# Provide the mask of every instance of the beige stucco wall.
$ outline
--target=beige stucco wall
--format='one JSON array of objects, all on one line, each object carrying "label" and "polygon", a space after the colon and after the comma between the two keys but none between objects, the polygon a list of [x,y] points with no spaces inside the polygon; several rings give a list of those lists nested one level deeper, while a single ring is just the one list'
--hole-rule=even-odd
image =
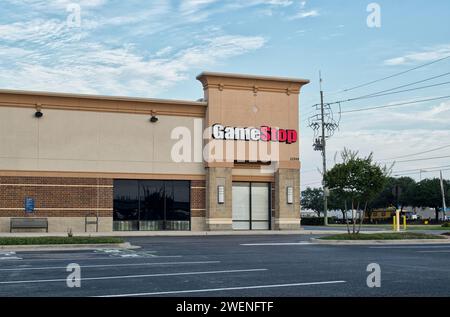
[{"label": "beige stucco wall", "polygon": [[205,231],[207,230],[206,221],[205,217],[191,217],[191,231]]},{"label": "beige stucco wall", "polygon": [[[48,217],[48,228],[50,233],[67,233],[71,229],[73,233],[81,233],[85,232],[85,217]],[[99,217],[99,232],[112,232],[113,225],[113,221],[112,217]],[[0,217],[0,232],[10,232],[10,217]],[[14,229],[14,232],[43,232],[46,230],[36,229]],[[87,228],[87,232],[95,232],[97,226],[90,224]],[[94,219],[89,219],[90,222]]]},{"label": "beige stucco wall", "polygon": [[[232,230],[232,168],[208,168],[206,175],[206,204],[207,226],[209,230]],[[225,199],[223,204],[219,204],[217,201],[217,194],[218,196],[217,187],[220,186],[224,186]]]},{"label": "beige stucco wall", "polygon": [[[234,159],[255,160],[254,156],[250,156],[250,147],[262,146],[271,154],[270,161],[278,161],[281,168],[289,168],[293,169],[300,168],[299,155],[300,134],[299,129],[299,95],[300,87],[306,82],[284,81],[250,78],[242,78],[230,76],[212,75],[199,75],[205,89],[205,98],[209,101],[206,116],[206,126],[217,124],[234,127],[254,127],[269,126],[273,128],[292,129],[298,132],[298,141],[292,144],[288,144],[281,142],[242,142],[214,140],[214,144],[225,152],[227,147],[234,146],[229,143],[242,143],[246,149],[245,154],[238,158],[236,154]],[[221,162],[215,162],[207,165],[212,167],[229,166],[231,162],[224,160]],[[267,161],[267,157],[258,154],[260,160]]]},{"label": "beige stucco wall", "polygon": [[[279,169],[275,174],[275,205],[274,216],[272,219],[272,228],[275,230],[295,230],[300,229],[300,171],[296,169]],[[287,204],[287,187],[292,187],[294,195],[293,196],[294,199],[292,204]]]},{"label": "beige stucco wall", "polygon": [[[81,111],[71,111],[55,109],[43,109],[44,116],[38,120],[34,116],[34,109],[10,107],[0,107],[0,170],[64,171],[77,172],[142,173],[181,174],[204,174],[203,162],[179,163],[173,162],[171,155],[172,146],[178,141],[170,138],[172,130],[176,127],[187,127],[191,132],[194,139],[194,120],[203,124],[203,119],[183,116],[166,116],[158,115],[159,120],[156,124],[149,122],[150,115],[139,114]],[[201,158],[201,145],[197,151]]]}]

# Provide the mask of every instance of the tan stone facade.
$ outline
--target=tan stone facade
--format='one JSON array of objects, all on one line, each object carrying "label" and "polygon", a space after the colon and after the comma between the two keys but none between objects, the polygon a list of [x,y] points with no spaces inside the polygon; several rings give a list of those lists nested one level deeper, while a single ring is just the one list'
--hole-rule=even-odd
[{"label": "tan stone facade", "polygon": [[[237,183],[269,184],[268,199],[269,227],[273,230],[300,229],[300,156],[299,142],[227,141],[214,140],[209,132],[202,137],[203,130],[217,124],[234,127],[255,127],[268,126],[299,131],[299,89],[309,81],[296,79],[213,73],[203,73],[198,77],[204,88],[204,101],[186,101],[81,95],[0,90],[0,232],[9,232],[10,217],[48,217],[49,232],[80,232],[96,230],[94,226],[85,227],[86,215],[99,216],[99,231],[112,232],[115,209],[114,198],[114,180],[184,180],[190,183],[190,230],[233,230],[233,186]],[[200,144],[189,151],[190,160],[173,161],[173,149],[178,141],[172,132],[180,127],[188,131],[193,141]],[[209,161],[203,158],[205,146],[212,145],[226,152],[230,142],[234,152],[231,157]],[[250,154],[253,146],[258,149],[267,145],[272,165],[268,166]],[[34,214],[25,214],[24,200],[30,197],[36,201]],[[224,203],[218,203],[218,186],[224,187]],[[293,203],[286,202],[288,186],[293,189]],[[148,121],[153,114],[159,118],[156,124]],[[42,118],[34,117],[36,110],[44,113]],[[241,145],[244,150],[243,154],[237,150]]]}]

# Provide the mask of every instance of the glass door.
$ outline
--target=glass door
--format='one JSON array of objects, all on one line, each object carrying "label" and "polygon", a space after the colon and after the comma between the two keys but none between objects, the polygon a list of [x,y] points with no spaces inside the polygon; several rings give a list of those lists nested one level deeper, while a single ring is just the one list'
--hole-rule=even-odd
[{"label": "glass door", "polygon": [[270,230],[270,225],[269,218],[270,220],[269,201],[269,184],[265,183],[252,183],[251,186],[251,230]]},{"label": "glass door", "polygon": [[233,183],[232,190],[232,226],[233,230],[250,230],[250,183]]},{"label": "glass door", "polygon": [[234,181],[232,189],[232,228],[235,230],[270,230],[270,183],[264,183],[235,182]]}]

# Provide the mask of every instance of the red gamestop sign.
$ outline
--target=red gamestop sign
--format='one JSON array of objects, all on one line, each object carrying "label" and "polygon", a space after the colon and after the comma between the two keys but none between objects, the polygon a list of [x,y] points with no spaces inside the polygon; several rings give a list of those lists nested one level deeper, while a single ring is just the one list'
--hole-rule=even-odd
[{"label": "red gamestop sign", "polygon": [[220,140],[237,140],[248,141],[283,142],[289,144],[297,142],[298,138],[298,134],[296,130],[290,129],[286,129],[274,128],[267,126],[262,126],[259,128],[248,127],[244,128],[236,127],[230,127],[224,126],[220,124],[216,124],[212,126],[212,138]]}]

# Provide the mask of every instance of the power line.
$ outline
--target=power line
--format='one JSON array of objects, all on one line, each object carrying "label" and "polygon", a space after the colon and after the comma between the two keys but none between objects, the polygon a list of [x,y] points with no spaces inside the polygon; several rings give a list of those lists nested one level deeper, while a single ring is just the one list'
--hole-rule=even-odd
[{"label": "power line", "polygon": [[342,90],[342,92],[346,92],[370,85],[381,81],[385,80],[402,75],[415,70],[428,66],[433,64],[447,59],[450,58],[450,55],[449,55],[442,58],[420,65],[404,71],[396,73],[392,75],[388,76],[375,80],[371,81],[352,87]]},{"label": "power line", "polygon": [[448,72],[446,73],[434,76],[418,81],[402,85],[392,88],[377,92],[372,94],[378,94],[395,90],[406,87],[414,85],[428,81],[438,78],[446,76],[450,74],[450,72]]},{"label": "power line", "polygon": [[423,168],[410,169],[406,170],[396,171],[392,172],[397,174],[400,173],[401,173],[417,171],[431,170],[445,168],[450,167],[450,165],[445,165],[443,166],[439,166]]},{"label": "power line", "polygon": [[[443,82],[434,84],[417,87],[403,90],[398,90],[398,89],[414,85],[431,80],[445,76],[450,75],[450,72],[434,76],[418,81],[402,85],[392,88],[361,96],[342,100],[326,103],[328,105],[339,104],[363,99],[367,99],[385,96],[395,94],[425,89],[445,85],[450,84],[450,81]],[[302,122],[308,120],[307,116],[316,110],[312,110],[305,114],[305,119],[302,120]],[[315,104],[310,107],[315,107],[319,106],[319,104]],[[344,112],[339,112],[342,113]]]},{"label": "power line", "polygon": [[418,161],[431,160],[436,159],[449,158],[450,156],[450,155],[446,155],[448,156],[433,157],[417,159],[406,160],[398,161],[394,161],[391,163],[398,163],[413,162]]},{"label": "power line", "polygon": [[428,150],[411,154],[405,155],[400,156],[386,159],[380,159],[376,161],[384,161],[393,160],[397,159],[402,158],[419,155],[436,151],[446,148],[450,147],[450,143],[449,145],[442,146],[437,148],[435,148]]},{"label": "power line", "polygon": [[343,111],[342,110],[341,114],[348,113],[366,111],[378,109],[393,107],[411,104],[420,103],[430,101],[445,99],[449,99],[450,95],[446,95],[448,96],[444,96],[438,97],[425,99],[413,101],[411,102],[405,102],[387,105],[371,107],[364,108],[354,109]]},{"label": "power line", "polygon": [[321,181],[316,181],[318,182],[309,183],[300,185],[303,186],[307,186],[319,184],[323,184],[322,183]]},{"label": "power line", "polygon": [[413,172],[407,173],[403,173],[397,174],[399,173],[394,174],[394,176],[399,176],[412,175],[422,173],[429,173],[443,171],[449,171],[450,169],[449,167],[449,169],[445,169],[429,170],[425,170]]},{"label": "power line", "polygon": [[[358,100],[378,97],[406,92],[414,91],[433,87],[445,85],[450,83],[450,81],[433,84],[424,86],[417,87],[403,90],[394,91],[392,90],[397,90],[397,89],[409,86],[422,82],[427,81],[432,79],[427,79],[425,80],[424,80],[408,84],[385,90],[370,94],[352,98],[331,102],[326,104],[332,105],[333,104],[338,104]],[[450,73],[450,72],[447,73],[443,75],[449,75]],[[438,77],[438,76],[434,76],[433,79]]]}]

